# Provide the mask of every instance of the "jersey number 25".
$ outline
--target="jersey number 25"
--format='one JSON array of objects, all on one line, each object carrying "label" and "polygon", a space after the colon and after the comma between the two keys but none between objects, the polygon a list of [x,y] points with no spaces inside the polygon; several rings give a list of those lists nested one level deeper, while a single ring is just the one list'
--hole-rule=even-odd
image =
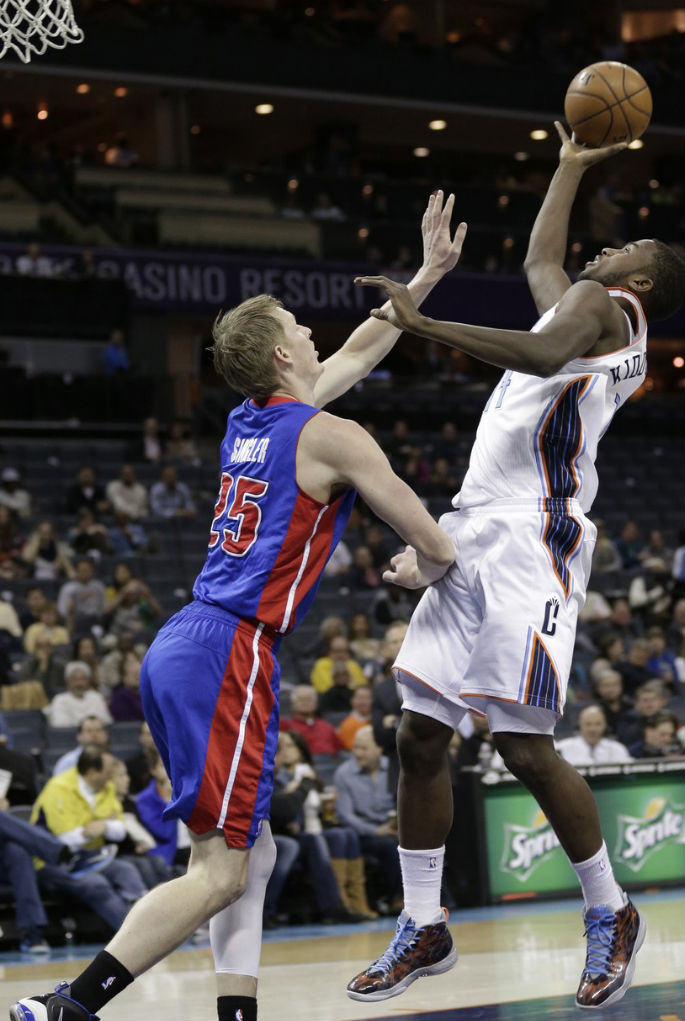
[{"label": "jersey number 25", "polygon": [[215,547],[224,536],[221,545],[222,551],[228,555],[241,557],[245,555],[256,541],[262,513],[258,503],[259,499],[265,495],[269,486],[268,482],[241,475],[235,481],[230,473],[223,472],[219,495],[214,511],[214,517],[210,532],[209,549]]}]

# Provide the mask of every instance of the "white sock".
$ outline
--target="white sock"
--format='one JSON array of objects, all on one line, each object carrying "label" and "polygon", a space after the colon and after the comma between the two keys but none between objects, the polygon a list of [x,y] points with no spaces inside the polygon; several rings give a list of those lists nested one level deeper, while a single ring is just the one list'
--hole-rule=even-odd
[{"label": "white sock", "polygon": [[579,879],[582,889],[586,909],[596,905],[606,905],[615,911],[622,909],[626,902],[623,892],[616,882],[606,846],[603,841],[600,849],[596,854],[586,861],[577,863],[570,862]]},{"label": "white sock", "polygon": [[435,849],[409,850],[399,847],[399,854],[403,881],[404,903],[407,912],[419,927],[435,923],[441,910],[440,897],[445,848],[444,846]]}]

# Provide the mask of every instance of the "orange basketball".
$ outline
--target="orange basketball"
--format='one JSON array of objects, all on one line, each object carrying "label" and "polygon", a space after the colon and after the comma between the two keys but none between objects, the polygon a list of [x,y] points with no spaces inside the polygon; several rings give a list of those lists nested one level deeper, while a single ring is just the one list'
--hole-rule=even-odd
[{"label": "orange basketball", "polygon": [[565,99],[565,116],[578,141],[592,147],[600,147],[622,142],[630,142],[642,135],[649,124],[653,108],[651,92],[645,80],[637,71],[625,64],[613,61],[602,61],[590,65],[579,72],[570,83]]}]

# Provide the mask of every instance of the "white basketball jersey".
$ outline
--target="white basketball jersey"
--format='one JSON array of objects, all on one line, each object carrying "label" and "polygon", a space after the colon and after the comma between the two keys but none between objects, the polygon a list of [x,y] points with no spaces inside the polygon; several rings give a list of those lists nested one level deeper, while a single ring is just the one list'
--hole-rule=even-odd
[{"label": "white basketball jersey", "polygon": [[[518,500],[530,498],[576,499],[586,514],[590,510],[598,485],[595,463],[599,441],[617,410],[643,382],[646,372],[646,347],[647,323],[640,302],[632,293],[622,288],[608,288],[610,297],[627,299],[636,310],[637,330],[630,325],[630,342],[626,347],[600,356],[576,358],[566,364],[553,377],[544,378],[507,370],[487,402],[480,421],[467,472],[461,490],[453,500],[455,508],[475,506],[495,500]],[[556,306],[544,314],[532,329],[537,332],[548,323],[556,311]]]}]

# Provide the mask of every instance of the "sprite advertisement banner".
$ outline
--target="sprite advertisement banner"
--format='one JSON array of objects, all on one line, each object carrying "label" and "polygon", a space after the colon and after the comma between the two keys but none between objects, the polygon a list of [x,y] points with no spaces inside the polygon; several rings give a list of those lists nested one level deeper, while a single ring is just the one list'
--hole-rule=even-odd
[{"label": "sprite advertisement banner", "polygon": [[[597,802],[606,843],[611,856],[617,881],[626,886],[680,882],[685,879],[685,791],[683,787],[684,762],[671,761],[657,764],[644,763],[579,770],[589,782]],[[577,889],[577,879],[546,818],[531,795],[515,781],[503,778],[499,783],[482,783],[489,891],[492,900],[527,894],[548,895]]]}]

